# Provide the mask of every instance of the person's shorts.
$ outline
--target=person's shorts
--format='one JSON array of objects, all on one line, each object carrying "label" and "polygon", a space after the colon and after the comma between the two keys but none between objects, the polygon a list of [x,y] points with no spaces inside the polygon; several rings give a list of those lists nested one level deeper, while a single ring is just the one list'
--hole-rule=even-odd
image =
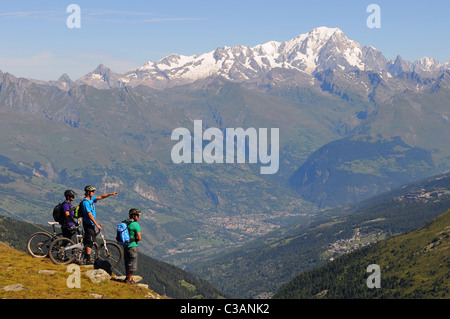
[{"label": "person's shorts", "polygon": [[83,240],[83,244],[87,247],[92,248],[96,238],[96,234],[95,227],[94,225],[90,225],[86,223],[83,223],[84,236]]},{"label": "person's shorts", "polygon": [[73,229],[69,227],[62,227],[62,231],[63,237],[68,238],[68,239],[73,240],[73,236],[76,234],[76,230],[74,227]]},{"label": "person's shorts", "polygon": [[130,271],[133,272],[137,270],[138,251],[138,247],[130,247],[132,248],[125,247],[124,249],[124,253],[125,267],[126,271]]}]

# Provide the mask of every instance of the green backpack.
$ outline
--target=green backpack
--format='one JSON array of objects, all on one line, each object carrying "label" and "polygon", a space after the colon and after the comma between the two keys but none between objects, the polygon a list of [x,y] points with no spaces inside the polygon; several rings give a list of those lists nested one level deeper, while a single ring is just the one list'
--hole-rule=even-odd
[{"label": "green backpack", "polygon": [[84,217],[84,213],[85,209],[82,208],[82,204],[84,201],[88,201],[87,199],[83,199],[77,207],[75,208],[74,213],[74,218],[79,219],[77,218],[82,218]]}]

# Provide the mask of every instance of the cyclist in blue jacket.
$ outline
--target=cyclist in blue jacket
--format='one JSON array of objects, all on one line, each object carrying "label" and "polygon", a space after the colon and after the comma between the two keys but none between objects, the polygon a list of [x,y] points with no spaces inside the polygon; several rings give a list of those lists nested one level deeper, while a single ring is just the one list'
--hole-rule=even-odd
[{"label": "cyclist in blue jacket", "polygon": [[92,248],[96,237],[95,226],[100,230],[103,228],[96,222],[96,214],[95,203],[99,200],[107,198],[110,196],[117,196],[118,192],[111,193],[95,196],[96,188],[90,185],[85,187],[85,200],[82,201],[80,209],[84,210],[83,211],[83,222],[84,236],[83,241],[85,248],[85,264],[92,264],[95,262],[91,258]]}]

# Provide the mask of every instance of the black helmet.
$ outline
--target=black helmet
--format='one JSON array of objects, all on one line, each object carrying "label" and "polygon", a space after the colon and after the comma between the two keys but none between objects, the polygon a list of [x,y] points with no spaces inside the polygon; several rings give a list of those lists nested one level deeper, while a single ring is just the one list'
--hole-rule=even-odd
[{"label": "black helmet", "polygon": [[77,194],[72,190],[66,190],[64,193],[65,198],[69,198],[71,197],[75,198],[75,197]]},{"label": "black helmet", "polygon": [[129,210],[129,215],[130,217],[134,215],[141,215],[141,214],[140,210],[133,208]]}]

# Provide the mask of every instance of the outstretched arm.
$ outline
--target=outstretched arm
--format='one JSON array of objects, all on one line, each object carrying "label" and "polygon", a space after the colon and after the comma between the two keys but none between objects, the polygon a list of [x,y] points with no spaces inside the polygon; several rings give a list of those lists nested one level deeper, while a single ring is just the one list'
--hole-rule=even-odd
[{"label": "outstretched arm", "polygon": [[99,200],[107,198],[110,196],[117,196],[118,194],[118,192],[112,192],[114,193],[110,193],[97,196],[97,200]]}]

